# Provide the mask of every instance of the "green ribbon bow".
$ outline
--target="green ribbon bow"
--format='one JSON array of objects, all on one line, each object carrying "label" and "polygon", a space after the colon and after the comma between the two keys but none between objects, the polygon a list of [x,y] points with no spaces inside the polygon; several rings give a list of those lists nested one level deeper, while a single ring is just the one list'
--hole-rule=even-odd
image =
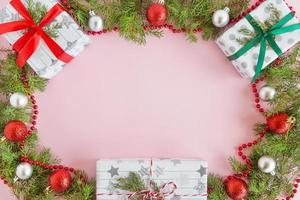
[{"label": "green ribbon bow", "polygon": [[283,53],[279,46],[277,44],[274,39],[274,36],[294,31],[300,29],[300,23],[295,24],[284,27],[283,26],[290,21],[294,17],[294,13],[291,12],[280,20],[279,22],[274,25],[266,32],[264,32],[262,28],[260,26],[250,14],[245,17],[248,21],[253,27],[257,34],[257,36],[250,41],[238,51],[234,54],[233,55],[228,57],[229,60],[235,60],[242,56],[243,55],[252,48],[259,44],[260,44],[260,50],[259,54],[258,61],[256,68],[255,76],[253,77],[252,82],[253,82],[261,75],[263,66],[265,59],[267,47],[267,42],[268,42],[271,48],[275,51],[278,56],[281,56]]}]

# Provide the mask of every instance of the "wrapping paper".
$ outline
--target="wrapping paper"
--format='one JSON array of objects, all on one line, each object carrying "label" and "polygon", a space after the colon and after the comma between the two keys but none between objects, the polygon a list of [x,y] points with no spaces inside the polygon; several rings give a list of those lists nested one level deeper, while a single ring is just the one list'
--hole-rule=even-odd
[{"label": "wrapping paper", "polygon": [[97,200],[123,200],[127,199],[128,195],[116,195],[119,194],[128,194],[128,191],[120,191],[115,189],[114,185],[119,177],[127,177],[130,172],[135,172],[139,174],[147,184],[150,177],[150,170],[152,170],[152,175],[151,179],[160,186],[172,181],[176,184],[177,188],[173,194],[164,198],[167,200],[179,200],[183,199],[190,200],[206,200],[207,188],[207,162],[200,160],[190,160],[168,159],[143,159],[131,160],[101,160],[97,161]]},{"label": "wrapping paper", "polygon": [[[244,18],[237,23],[226,31],[218,38],[216,42],[226,56],[231,56],[244,46],[236,40],[244,37],[244,35],[238,31],[244,28],[254,31],[254,30],[251,24]],[[257,45],[250,50],[245,54],[239,58],[231,62],[243,78],[250,78],[254,77],[256,67],[258,60],[260,45]],[[291,11],[287,4],[286,4],[284,0],[267,0],[249,14],[257,21],[263,22],[270,18],[271,13],[270,6],[273,6],[280,11],[281,17],[283,17],[290,13]],[[295,31],[286,33],[275,37],[276,42],[283,52],[287,51],[297,43],[300,41],[300,29]],[[266,57],[262,68],[266,67],[279,57],[272,48],[267,48]],[[292,20],[287,23],[284,27],[294,24],[299,23],[299,21],[295,16]]]},{"label": "wrapping paper", "polygon": [[[60,47],[64,49],[65,52],[74,57],[78,55],[89,43],[89,37],[85,35],[79,26],[67,12],[63,12],[51,23],[58,23],[62,24],[62,28],[59,31],[57,38],[53,38]],[[56,75],[59,71],[63,69],[65,63],[57,59],[49,49],[42,39],[38,48],[34,54],[30,58],[27,62],[38,75],[43,78],[50,79]],[[22,19],[18,12],[9,4],[0,11],[0,23],[15,21]],[[4,35],[10,44],[14,44],[24,33],[24,31],[18,31],[5,34]],[[40,2],[47,7],[48,10],[54,6],[59,1],[53,0],[35,0],[35,2]],[[27,0],[22,0],[23,4],[27,7],[29,1]]]}]

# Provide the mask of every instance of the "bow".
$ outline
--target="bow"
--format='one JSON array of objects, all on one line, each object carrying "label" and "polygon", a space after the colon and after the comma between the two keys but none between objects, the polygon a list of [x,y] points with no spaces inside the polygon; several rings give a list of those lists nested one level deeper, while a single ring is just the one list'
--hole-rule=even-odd
[{"label": "bow", "polygon": [[41,39],[45,42],[53,54],[60,60],[66,63],[70,62],[74,58],[68,54],[42,29],[52,21],[65,10],[60,4],[56,4],[55,6],[51,8],[38,25],[34,21],[24,5],[20,0],[13,0],[10,2],[11,6],[25,19],[18,21],[9,22],[0,24],[0,34],[3,34],[16,31],[27,29],[27,32],[14,43],[13,48],[18,54],[16,62],[19,67],[23,68],[27,61],[33,54],[37,50],[39,43]]},{"label": "bow", "polygon": [[[161,200],[163,198],[161,197],[166,197],[172,195],[175,191],[177,188],[176,184],[174,182],[170,182],[163,185],[159,188],[158,192],[155,192],[150,189],[148,190],[144,190],[132,193],[128,197],[129,200],[134,197],[139,196],[143,196],[142,200],[146,200],[151,199]],[[169,188],[170,187],[173,189],[169,190]],[[167,189],[170,191],[165,191]]]},{"label": "bow", "polygon": [[229,60],[235,60],[242,56],[243,55],[252,48],[257,45],[260,44],[260,48],[258,60],[254,77],[253,76],[252,82],[253,82],[261,75],[263,66],[265,59],[267,47],[267,43],[269,44],[271,48],[275,51],[278,56],[280,56],[284,53],[282,51],[274,39],[274,36],[294,31],[300,29],[300,23],[295,24],[283,27],[286,24],[294,17],[294,13],[291,12],[274,25],[267,31],[265,32],[250,14],[245,17],[248,21],[253,27],[257,34],[257,36],[251,40],[244,46],[241,49],[231,56],[228,56]]}]

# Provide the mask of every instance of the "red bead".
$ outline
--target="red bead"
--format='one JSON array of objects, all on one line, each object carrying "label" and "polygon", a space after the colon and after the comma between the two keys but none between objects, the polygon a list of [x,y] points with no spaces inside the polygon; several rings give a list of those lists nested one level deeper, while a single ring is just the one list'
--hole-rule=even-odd
[{"label": "red bead", "polygon": [[257,103],[261,102],[260,101],[260,99],[256,98],[255,101]]},{"label": "red bead", "polygon": [[242,157],[243,161],[244,160],[247,158],[244,154]]},{"label": "red bead", "polygon": [[38,109],[38,106],[36,105],[33,106],[34,109]]},{"label": "red bead", "polygon": [[262,105],[258,104],[257,103],[256,108],[261,108],[261,106]]},{"label": "red bead", "polygon": [[32,119],[36,120],[38,118],[36,117],[38,116],[34,115],[33,114]]},{"label": "red bead", "polygon": [[238,151],[238,155],[241,156],[244,154],[240,151],[239,153]]},{"label": "red bead", "polygon": [[38,110],[35,110],[34,113],[35,114],[37,115],[39,113]]},{"label": "red bead", "polygon": [[36,125],[36,121],[32,121],[32,125]]},{"label": "red bead", "polygon": [[248,146],[245,144],[243,144],[242,147],[245,148]]},{"label": "red bead", "polygon": [[261,108],[260,107],[259,112],[263,113],[265,111],[263,110],[265,109]]},{"label": "red bead", "polygon": [[294,189],[293,192],[295,195],[297,193],[297,189]]},{"label": "red bead", "polygon": [[238,150],[241,151],[244,149],[241,147],[239,147]]},{"label": "red bead", "polygon": [[294,184],[294,187],[297,188],[298,188],[298,184]]}]

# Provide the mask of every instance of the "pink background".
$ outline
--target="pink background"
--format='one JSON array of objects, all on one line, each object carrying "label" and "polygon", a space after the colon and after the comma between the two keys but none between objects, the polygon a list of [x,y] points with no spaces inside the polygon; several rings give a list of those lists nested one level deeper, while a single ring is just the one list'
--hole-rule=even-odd
[{"label": "pink background", "polygon": [[[228,157],[235,155],[237,145],[255,138],[252,131],[254,123],[264,119],[256,112],[253,103],[253,99],[249,85],[249,81],[241,78],[214,43],[200,40],[194,44],[189,43],[182,34],[173,34],[166,32],[163,39],[149,38],[146,46],[140,46],[124,40],[112,33],[92,39],[92,44],[57,76],[51,80],[45,93],[37,95],[40,111],[40,117],[38,122],[41,144],[52,149],[53,154],[62,159],[64,165],[86,170],[91,176],[95,176],[95,164],[97,159],[107,158],[164,157],[191,158],[200,158],[209,161],[209,171],[225,175],[231,174]],[[0,199],[14,199],[5,185],[0,185]],[[292,1],[296,11],[300,9],[300,2]],[[0,0],[1,7],[9,0]]]}]

